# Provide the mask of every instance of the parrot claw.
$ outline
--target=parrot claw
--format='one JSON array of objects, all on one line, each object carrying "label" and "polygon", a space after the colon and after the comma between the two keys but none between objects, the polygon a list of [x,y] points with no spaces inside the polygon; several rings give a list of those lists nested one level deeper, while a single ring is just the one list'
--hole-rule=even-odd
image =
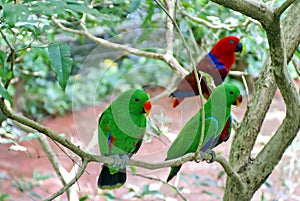
[{"label": "parrot claw", "polygon": [[121,159],[123,160],[121,166],[120,167],[121,169],[125,168],[129,160],[129,156],[125,154],[126,155],[121,155]]},{"label": "parrot claw", "polygon": [[114,169],[116,167],[118,167],[119,162],[120,158],[121,157],[117,154],[114,154],[112,155],[114,159],[114,163],[113,165]]},{"label": "parrot claw", "polygon": [[216,158],[216,154],[215,151],[211,150],[207,150],[206,153],[210,154],[212,158],[210,160],[206,160],[207,163],[213,163],[214,162]]}]

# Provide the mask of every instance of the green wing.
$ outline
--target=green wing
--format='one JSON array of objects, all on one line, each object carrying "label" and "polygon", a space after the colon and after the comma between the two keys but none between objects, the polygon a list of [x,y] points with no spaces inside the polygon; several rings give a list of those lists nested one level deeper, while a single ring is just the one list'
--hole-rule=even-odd
[{"label": "green wing", "polygon": [[112,116],[110,112],[110,107],[104,111],[99,119],[98,126],[98,142],[100,149],[101,155],[104,155],[109,154],[109,146],[108,139],[110,134],[111,136],[111,123],[113,120]]},{"label": "green wing", "polygon": [[[202,125],[202,110],[201,110],[189,120],[184,127],[180,132],[178,136],[172,144],[168,151],[167,155],[167,159],[172,159],[177,158],[184,155],[188,153],[194,152],[196,151],[199,144]],[[217,137],[218,130],[218,122],[215,118],[211,117],[205,117],[205,124],[204,137],[201,150],[204,151],[213,147],[210,146],[213,146],[214,142]]]},{"label": "green wing", "polygon": [[180,132],[175,140],[172,144],[168,151],[167,155],[167,159],[173,159],[181,156],[192,151],[191,149],[196,145],[194,144],[199,144],[199,130],[201,131],[202,124],[201,123],[201,116],[202,112],[201,110],[189,120]]}]

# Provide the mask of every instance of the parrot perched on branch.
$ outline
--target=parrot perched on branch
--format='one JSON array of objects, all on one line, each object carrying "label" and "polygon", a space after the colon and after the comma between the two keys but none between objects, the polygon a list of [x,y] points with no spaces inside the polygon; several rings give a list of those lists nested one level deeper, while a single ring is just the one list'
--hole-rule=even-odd
[{"label": "parrot perched on branch", "polygon": [[[102,189],[113,189],[122,186],[126,180],[126,164],[131,156],[138,151],[142,143],[146,128],[146,117],[149,113],[152,106],[147,93],[139,89],[132,89],[123,93],[114,101],[111,104],[102,114],[99,119],[98,128],[98,141],[100,148],[101,155],[109,156],[112,155],[115,160],[113,165],[103,164],[101,172],[98,181],[98,187]],[[121,165],[118,165],[119,158],[122,158],[123,162]]]},{"label": "parrot perched on branch", "polygon": [[[225,83],[215,88],[210,97],[204,105],[205,116],[205,120],[204,125],[205,125],[203,142],[202,144],[201,151],[206,152],[211,152],[214,161],[215,153],[211,150],[221,143],[227,140],[231,131],[231,105],[235,105],[239,106],[242,101],[242,97],[238,88],[234,85]],[[180,132],[175,140],[172,144],[168,151],[166,160],[174,159],[182,156],[188,153],[192,153],[196,151],[198,147],[200,140],[200,136],[202,128],[202,107],[186,124]],[[179,166],[173,166],[167,179],[168,182],[175,176],[180,169],[181,165]]]},{"label": "parrot perched on branch", "polygon": [[[242,52],[243,46],[241,42],[240,44],[240,39],[234,36],[226,36],[217,42],[210,52],[202,59],[196,68],[198,72],[199,80],[201,75],[199,71],[209,74],[213,79],[215,85],[217,86],[221,84],[224,80],[228,74],[231,68],[235,61],[235,52]],[[187,75],[179,82],[175,91],[170,94],[171,97],[174,97],[173,106],[174,107],[178,106],[181,103],[185,97],[190,97],[194,96],[199,95],[199,91],[197,85],[196,78],[194,72]],[[207,85],[205,77],[202,77],[200,83],[203,95],[207,99],[211,93],[210,89]]]}]

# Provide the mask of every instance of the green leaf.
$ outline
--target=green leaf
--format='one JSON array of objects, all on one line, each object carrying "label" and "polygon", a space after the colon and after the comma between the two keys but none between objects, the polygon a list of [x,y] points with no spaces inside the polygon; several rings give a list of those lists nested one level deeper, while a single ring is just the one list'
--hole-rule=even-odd
[{"label": "green leaf", "polygon": [[14,27],[17,21],[18,22],[22,22],[27,21],[29,14],[29,10],[27,6],[21,4],[7,3],[9,4],[5,4],[3,8],[3,16],[6,22],[10,27]]},{"label": "green leaf", "polygon": [[0,65],[3,66],[4,66],[6,60],[6,56],[5,52],[4,52],[0,50]]},{"label": "green leaf", "polygon": [[65,90],[70,74],[72,65],[72,59],[70,58],[71,54],[70,51],[70,47],[65,43],[55,43],[48,46],[48,50],[51,67],[55,73],[58,79],[60,85],[63,90]]},{"label": "green leaf", "polygon": [[36,139],[40,137],[39,133],[29,133],[25,136],[20,137],[19,142],[21,142],[25,140],[31,140]]},{"label": "green leaf", "polygon": [[8,199],[10,195],[8,194],[0,194],[0,201],[6,201],[7,199],[7,197]]},{"label": "green leaf", "polygon": [[2,97],[10,102],[11,106],[13,106],[13,103],[10,95],[7,91],[2,85],[0,82],[0,93],[1,97]]},{"label": "green leaf", "polygon": [[89,199],[89,195],[83,195],[85,196],[81,196],[79,199],[79,201],[85,201]]},{"label": "green leaf", "polygon": [[41,180],[45,180],[52,177],[52,175],[50,174],[43,174],[39,173],[39,171],[35,169],[33,173],[33,179],[37,181]]},{"label": "green leaf", "polygon": [[127,8],[127,12],[131,13],[135,11],[139,6],[141,2],[141,0],[132,0],[128,9]]},{"label": "green leaf", "polygon": [[68,4],[66,8],[67,8],[74,11],[79,13],[83,13],[90,14],[96,16],[100,16],[99,10],[98,12],[96,9],[92,9],[87,7],[83,5],[77,4]]}]

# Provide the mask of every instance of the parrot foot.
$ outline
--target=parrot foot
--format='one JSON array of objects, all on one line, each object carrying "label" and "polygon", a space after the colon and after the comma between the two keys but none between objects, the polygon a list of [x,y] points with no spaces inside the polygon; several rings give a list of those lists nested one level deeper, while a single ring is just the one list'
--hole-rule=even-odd
[{"label": "parrot foot", "polygon": [[119,166],[120,155],[116,154],[111,155],[113,156],[114,160],[114,162],[113,167],[115,168]]},{"label": "parrot foot", "polygon": [[212,158],[210,160],[206,160],[207,163],[213,163],[214,162],[216,158],[216,154],[215,151],[211,150],[207,150],[206,153],[210,154]]},{"label": "parrot foot", "polygon": [[122,162],[121,166],[120,167],[121,169],[125,168],[129,160],[129,156],[125,154],[120,156],[123,161]]}]

